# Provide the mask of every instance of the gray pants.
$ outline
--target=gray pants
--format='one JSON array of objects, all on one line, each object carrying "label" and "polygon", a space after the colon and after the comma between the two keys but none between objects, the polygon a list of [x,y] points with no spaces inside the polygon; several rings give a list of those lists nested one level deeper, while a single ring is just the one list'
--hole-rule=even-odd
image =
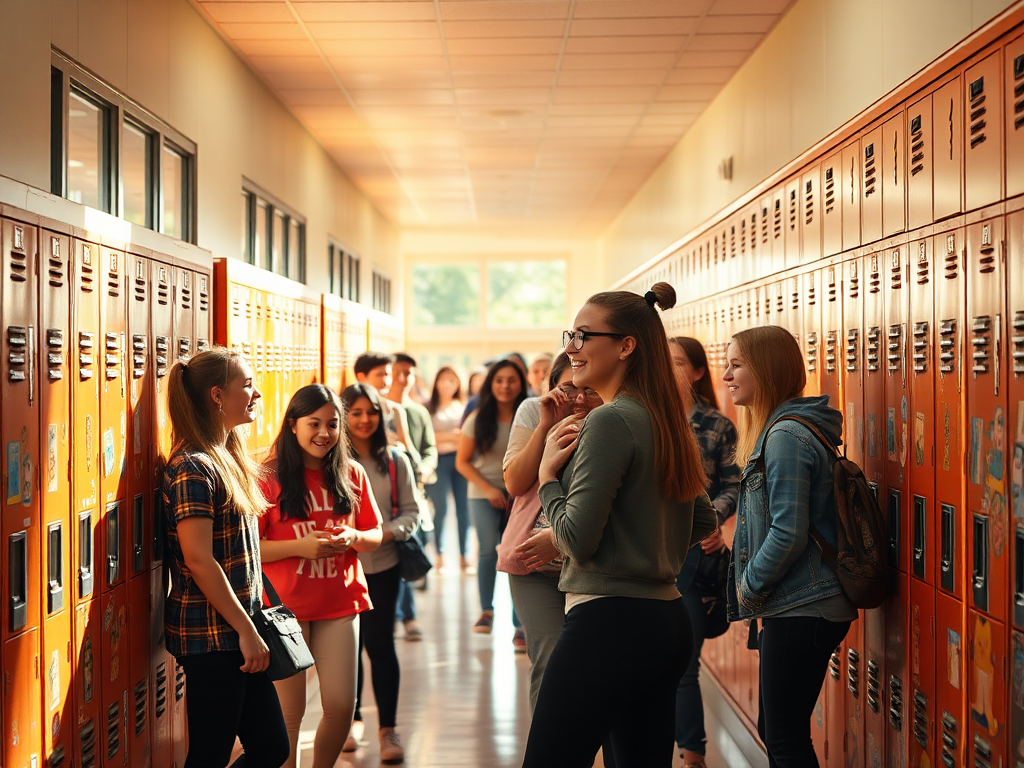
[{"label": "gray pants", "polygon": [[529,574],[524,576],[510,575],[509,579],[514,606],[526,634],[527,652],[531,665],[530,698],[531,712],[535,708],[547,663],[561,633],[565,617],[565,595],[558,590],[558,574]]}]

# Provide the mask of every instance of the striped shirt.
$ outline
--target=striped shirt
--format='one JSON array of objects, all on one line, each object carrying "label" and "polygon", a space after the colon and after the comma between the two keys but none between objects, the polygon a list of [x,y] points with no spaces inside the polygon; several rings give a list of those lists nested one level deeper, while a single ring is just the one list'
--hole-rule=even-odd
[{"label": "striped shirt", "polygon": [[695,395],[690,421],[702,453],[703,467],[708,480],[707,492],[718,515],[720,525],[735,513],[740,485],[740,471],[735,462],[735,453],[737,441],[737,432],[732,422],[700,396]]},{"label": "striped shirt", "polygon": [[207,455],[183,448],[173,455],[164,470],[162,491],[167,530],[166,560],[170,567],[170,592],[165,603],[165,630],[167,651],[177,657],[216,651],[239,650],[239,638],[236,632],[208,601],[192,577],[184,560],[177,532],[178,523],[190,517],[207,517],[213,521],[213,556],[223,570],[243,608],[251,615],[261,608],[262,588],[258,519],[245,515],[227,504],[225,489]]}]

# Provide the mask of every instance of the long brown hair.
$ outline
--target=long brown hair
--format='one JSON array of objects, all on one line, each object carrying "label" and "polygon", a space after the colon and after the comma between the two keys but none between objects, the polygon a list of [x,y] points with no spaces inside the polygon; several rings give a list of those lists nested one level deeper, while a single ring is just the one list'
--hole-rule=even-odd
[{"label": "long brown hair", "polygon": [[428,412],[432,415],[436,415],[440,402],[440,394],[438,390],[438,385],[440,377],[445,373],[449,373],[455,377],[458,383],[458,387],[453,397],[453,401],[464,402],[464,397],[461,379],[457,372],[450,366],[442,366],[436,373],[430,398],[427,407]]},{"label": "long brown hair", "polygon": [[169,373],[168,410],[172,427],[172,455],[188,448],[204,454],[216,472],[225,489],[227,502],[246,515],[262,515],[268,505],[260,489],[258,481],[262,474],[260,466],[247,455],[244,442],[237,428],[230,430],[225,441],[222,425],[214,412],[210,391],[214,387],[227,388],[228,384],[242,375],[241,359],[238,353],[219,346],[195,355],[188,361],[177,361]]},{"label": "long brown hair", "polygon": [[702,466],[701,454],[680,398],[664,326],[654,304],[665,310],[675,306],[676,294],[671,285],[661,282],[651,288],[651,304],[646,298],[627,291],[605,292],[594,295],[586,302],[604,310],[606,319],[613,331],[636,338],[636,347],[627,359],[627,369],[618,393],[637,399],[650,413],[654,442],[655,464],[665,497],[682,501],[694,499],[705,490],[707,482]]},{"label": "long brown hair", "polygon": [[706,352],[700,341],[692,337],[679,336],[668,339],[671,343],[679,347],[687,357],[693,369],[703,369],[702,377],[692,384],[692,391],[701,397],[717,410],[718,406],[717,398],[711,378]]},{"label": "long brown hair", "polygon": [[739,438],[737,448],[737,463],[742,467],[748,460],[760,435],[767,425],[768,419],[781,403],[801,395],[806,384],[806,374],[803,360],[798,344],[790,332],[779,326],[752,327],[736,334],[732,339],[738,354],[747,367],[756,384],[752,406],[739,406]]}]

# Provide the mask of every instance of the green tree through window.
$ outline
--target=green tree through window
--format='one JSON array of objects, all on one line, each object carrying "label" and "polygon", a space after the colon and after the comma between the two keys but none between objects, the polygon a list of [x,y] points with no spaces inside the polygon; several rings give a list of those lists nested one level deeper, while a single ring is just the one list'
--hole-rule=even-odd
[{"label": "green tree through window", "polygon": [[437,326],[478,326],[479,320],[480,270],[478,264],[416,264],[412,271],[413,320],[416,325]]},{"label": "green tree through window", "polygon": [[492,327],[560,327],[565,322],[566,308],[566,262],[562,260],[546,261],[524,261],[492,263],[488,265],[488,291],[487,324]]}]

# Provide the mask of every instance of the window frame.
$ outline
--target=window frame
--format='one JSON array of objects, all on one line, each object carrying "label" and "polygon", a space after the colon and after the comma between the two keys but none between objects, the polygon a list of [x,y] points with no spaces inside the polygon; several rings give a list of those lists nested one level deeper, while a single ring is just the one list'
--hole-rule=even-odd
[{"label": "window frame", "polygon": [[386,273],[374,269],[372,275],[373,279],[372,308],[388,314],[392,314],[391,307],[391,279]]},{"label": "window frame", "polygon": [[[289,206],[285,204],[250,179],[242,177],[242,194],[246,197],[248,230],[244,233],[243,261],[282,277],[305,284],[306,278],[306,243],[307,219]],[[257,206],[264,204],[267,210],[267,231],[263,234],[265,238],[260,254],[256,253]],[[285,274],[273,270],[274,239],[275,225],[280,218],[282,228],[281,261]],[[297,224],[296,254],[291,253],[290,229],[293,223]]]}]

